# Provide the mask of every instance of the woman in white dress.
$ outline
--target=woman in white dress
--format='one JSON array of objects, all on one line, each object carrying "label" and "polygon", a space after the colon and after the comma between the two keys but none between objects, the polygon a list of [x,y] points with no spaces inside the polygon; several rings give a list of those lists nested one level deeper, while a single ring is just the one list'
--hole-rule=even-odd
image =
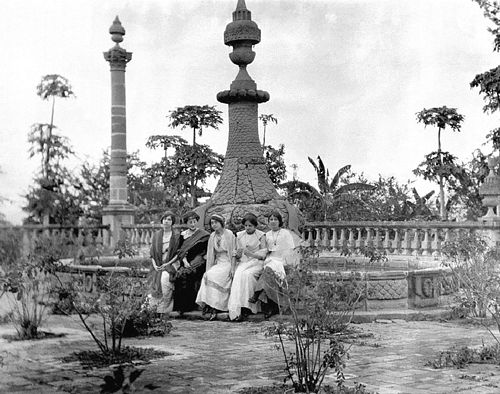
[{"label": "woman in white dress", "polygon": [[249,313],[256,313],[260,311],[260,303],[250,303],[249,298],[254,294],[257,281],[263,269],[263,264],[267,251],[265,241],[265,234],[261,231],[257,229],[258,222],[256,216],[252,214],[247,214],[242,221],[246,229],[237,233],[236,242],[237,251],[236,252],[237,265],[232,284],[228,305],[230,319],[240,321],[244,320]]},{"label": "woman in white dress", "polygon": [[211,312],[210,320],[215,320],[219,311],[228,311],[228,303],[232,280],[235,270],[235,258],[233,257],[235,253],[235,236],[231,231],[224,228],[225,221],[222,216],[215,214],[210,218],[210,225],[214,231],[210,236],[207,249],[207,254],[206,271],[202,279],[200,288],[195,302],[203,308],[204,313]]},{"label": "woman in white dress", "polygon": [[283,220],[281,214],[277,211],[273,211],[268,218],[268,224],[271,230],[266,233],[266,243],[268,254],[264,262],[264,266],[262,274],[259,279],[256,286],[254,295],[249,300],[249,302],[256,302],[260,300],[263,304],[264,316],[267,318],[279,312],[280,308],[285,308],[288,304],[287,299],[283,295],[283,291],[280,284],[285,278],[285,266],[297,263],[297,256],[294,250],[295,245],[292,234],[289,230],[283,228]]}]

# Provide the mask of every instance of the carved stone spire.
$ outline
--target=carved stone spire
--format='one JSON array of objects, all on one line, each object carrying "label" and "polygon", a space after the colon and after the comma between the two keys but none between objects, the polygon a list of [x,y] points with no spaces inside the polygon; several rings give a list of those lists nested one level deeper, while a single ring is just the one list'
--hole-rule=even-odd
[{"label": "carved stone spire", "polygon": [[222,91],[217,94],[217,100],[223,103],[229,104],[229,136],[223,171],[220,179],[211,199],[212,204],[243,203],[263,203],[279,197],[268,175],[258,133],[258,104],[269,100],[269,93],[258,89],[255,82],[248,73],[246,67],[256,58],[251,46],[258,44],[261,38],[261,32],[256,23],[251,20],[251,13],[246,7],[244,0],[239,0],[236,9],[233,13],[233,21],[227,25],[224,34],[224,44],[234,47],[229,56],[231,61],[239,67],[239,71],[229,90]]},{"label": "carved stone spire", "polygon": [[256,215],[261,229],[267,229],[267,218],[271,211],[277,210],[281,212],[285,226],[296,230],[303,221],[303,217],[299,211],[278,194],[269,177],[258,132],[258,104],[269,100],[269,93],[257,89],[257,85],[248,73],[247,66],[256,58],[252,48],[261,41],[261,32],[257,25],[251,18],[251,13],[246,7],[245,0],[238,0],[236,9],[232,14],[232,21],[226,27],[224,34],[224,43],[234,49],[229,55],[231,61],[239,67],[238,74],[228,90],[217,93],[217,101],[228,104],[229,120],[229,136],[222,174],[211,198],[207,203],[196,208],[201,220],[199,224],[208,227],[210,216],[214,214],[222,215],[232,230],[242,230],[242,219],[245,214],[252,213]]}]

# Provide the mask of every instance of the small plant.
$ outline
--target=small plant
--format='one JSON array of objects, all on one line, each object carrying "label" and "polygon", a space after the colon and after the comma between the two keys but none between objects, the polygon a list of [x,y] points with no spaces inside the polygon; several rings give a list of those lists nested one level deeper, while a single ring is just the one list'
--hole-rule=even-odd
[{"label": "small plant", "polygon": [[[443,253],[447,259],[443,264],[451,269],[452,275],[460,289],[460,304],[465,311],[475,317],[481,318],[483,325],[500,345],[500,311],[500,248],[489,248],[484,238],[477,234],[471,233],[448,242],[443,247]],[[497,327],[496,335],[484,320],[488,315],[492,317]]]},{"label": "small plant", "polygon": [[[355,304],[359,302],[362,292],[357,291],[357,286],[345,287],[345,294],[338,294],[336,285],[320,280],[313,274],[312,269],[319,255],[319,248],[301,248],[302,259],[300,265],[289,269],[285,280],[279,283],[284,301],[289,307],[292,318],[292,325],[279,324],[274,327],[285,362],[286,377],[285,382],[290,381],[296,392],[316,392],[321,388],[327,372],[332,369],[336,372],[338,389],[344,386],[344,378],[343,371],[348,354],[348,350],[340,339],[342,333],[346,332],[351,319]],[[294,351],[287,352],[286,339],[292,342]],[[342,277],[336,275],[334,282],[341,287]]]},{"label": "small plant", "polygon": [[[88,332],[97,346],[99,353],[93,352],[82,352],[76,356],[82,363],[89,358],[102,364],[108,365],[132,361],[136,357],[143,357],[140,355],[148,355],[154,358],[157,354],[130,347],[124,347],[122,341],[127,333],[125,329],[129,328],[129,335],[131,329],[139,334],[144,333],[148,335],[160,330],[160,328],[154,325],[154,320],[145,325],[144,320],[154,316],[155,312],[151,309],[146,307],[147,282],[136,269],[124,268],[118,272],[116,264],[113,271],[97,272],[96,283],[97,290],[91,293],[85,292],[82,278],[78,280],[73,277],[71,281],[63,281],[60,275],[61,267],[54,264],[51,271],[58,282],[58,292],[65,295],[66,301],[61,306],[66,305],[67,309],[63,309],[64,313],[76,313],[84,327]],[[134,255],[135,251],[130,245],[126,239],[116,247],[115,251],[119,258]],[[100,330],[93,324],[89,323],[89,316],[96,313],[100,321]],[[166,321],[161,332],[166,333],[170,328]],[[142,321],[143,326],[133,324]]]},{"label": "small plant", "polygon": [[148,298],[139,310],[134,311],[126,322],[123,334],[124,337],[147,336],[164,336],[170,333],[173,328],[172,324],[157,312],[157,307],[150,305]]},{"label": "small plant", "polygon": [[448,350],[441,351],[435,359],[429,361],[424,365],[437,369],[450,367],[457,368],[463,368],[467,365],[473,363],[477,363],[500,364],[500,345],[496,344],[488,346],[483,344],[480,348],[472,348],[468,347],[452,348]]},{"label": "small plant", "polygon": [[47,315],[50,308],[52,284],[50,267],[61,258],[64,247],[64,238],[43,237],[37,239],[31,252],[27,258],[19,258],[8,266],[3,281],[3,290],[15,294],[15,298],[8,297],[10,308],[9,317],[15,328],[19,339],[36,339],[39,335],[39,329]]}]

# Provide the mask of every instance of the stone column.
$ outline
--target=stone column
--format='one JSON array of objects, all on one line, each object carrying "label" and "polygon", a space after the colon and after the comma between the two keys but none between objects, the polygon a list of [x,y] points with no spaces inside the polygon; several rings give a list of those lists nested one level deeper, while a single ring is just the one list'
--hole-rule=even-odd
[{"label": "stone column", "polygon": [[111,79],[111,145],[110,168],[110,192],[109,205],[103,209],[103,224],[111,226],[111,245],[114,246],[120,237],[121,225],[126,224],[133,224],[135,208],[128,203],[127,173],[126,124],[126,107],[125,74],[126,64],[132,59],[132,53],[128,52],[118,44],[123,41],[125,31],[117,15],[109,31],[113,42],[115,42],[115,46],[108,51],[104,53],[104,59],[110,63]]}]

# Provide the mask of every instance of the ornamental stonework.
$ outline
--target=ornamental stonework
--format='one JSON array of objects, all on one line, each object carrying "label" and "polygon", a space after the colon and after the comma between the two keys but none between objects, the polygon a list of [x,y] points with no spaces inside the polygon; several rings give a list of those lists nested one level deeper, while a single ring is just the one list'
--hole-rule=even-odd
[{"label": "ornamental stonework", "polygon": [[227,29],[224,33],[224,42],[227,46],[232,42],[240,40],[250,40],[256,43],[260,42],[261,38],[261,32],[255,23],[244,23],[245,21],[237,21],[238,25],[234,26],[234,25]]},{"label": "ornamental stonework", "polygon": [[387,280],[368,281],[367,287],[368,293],[368,299],[375,300],[393,300],[398,299],[407,298],[408,294],[408,284],[406,279],[391,279]]},{"label": "ornamental stonework", "polygon": [[115,46],[109,51],[103,53],[104,57],[106,61],[110,62],[111,67],[121,67],[125,68],[126,64],[132,59],[132,53],[127,51],[119,46]]}]

